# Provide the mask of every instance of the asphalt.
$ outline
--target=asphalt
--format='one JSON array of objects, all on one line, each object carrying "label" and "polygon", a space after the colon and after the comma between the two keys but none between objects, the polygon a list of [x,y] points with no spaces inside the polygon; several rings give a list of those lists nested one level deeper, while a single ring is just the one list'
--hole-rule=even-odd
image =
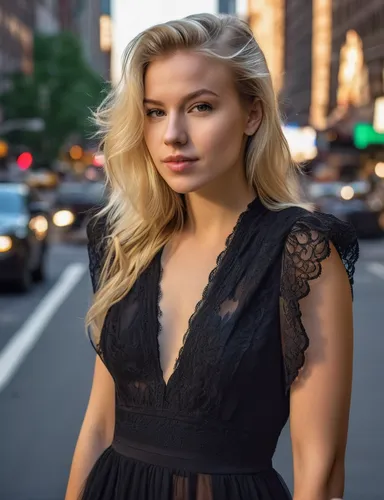
[{"label": "asphalt", "polygon": [[[39,339],[9,383],[0,393],[0,500],[63,500],[73,451],[89,395],[94,359],[94,353],[85,335],[83,326],[84,316],[89,303],[91,290],[88,274],[86,273],[53,316]],[[346,466],[346,500],[383,500],[384,442],[383,366],[384,344],[383,311],[384,303],[384,277],[372,271],[372,263],[384,265],[384,241],[362,242],[361,259],[356,272],[355,313],[355,353],[354,382]],[[0,291],[0,353],[36,309],[67,267],[76,262],[88,264],[85,246],[69,244],[55,244],[50,253],[47,283],[36,286],[30,294],[23,296]],[[284,429],[273,464],[292,487],[291,454],[288,429]]]}]

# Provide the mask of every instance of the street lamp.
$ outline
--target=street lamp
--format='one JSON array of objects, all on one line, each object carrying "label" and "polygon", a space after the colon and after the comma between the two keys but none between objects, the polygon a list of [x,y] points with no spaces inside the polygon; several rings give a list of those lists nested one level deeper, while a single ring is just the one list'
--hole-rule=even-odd
[{"label": "street lamp", "polygon": [[379,133],[384,133],[384,96],[380,97],[378,97],[375,101],[373,126],[375,131]]}]

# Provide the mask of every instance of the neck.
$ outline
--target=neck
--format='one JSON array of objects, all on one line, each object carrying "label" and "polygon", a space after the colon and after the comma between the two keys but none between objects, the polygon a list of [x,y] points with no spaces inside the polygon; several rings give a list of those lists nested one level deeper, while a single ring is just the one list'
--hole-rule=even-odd
[{"label": "neck", "polygon": [[186,203],[188,216],[185,226],[185,230],[198,238],[214,238],[223,232],[230,232],[233,228],[241,212],[245,210],[247,206],[256,196],[254,190],[248,185],[244,178],[244,182],[238,184],[237,186],[230,183],[225,186],[219,186],[215,185],[215,190],[209,190],[193,192],[186,195]]}]

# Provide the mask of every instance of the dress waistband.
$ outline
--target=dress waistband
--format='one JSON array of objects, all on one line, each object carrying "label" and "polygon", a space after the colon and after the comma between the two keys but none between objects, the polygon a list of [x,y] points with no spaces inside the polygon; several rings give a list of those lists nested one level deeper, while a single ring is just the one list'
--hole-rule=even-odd
[{"label": "dress waistband", "polygon": [[228,463],[216,458],[208,457],[182,450],[159,449],[159,448],[145,444],[134,442],[123,437],[115,436],[112,446],[118,453],[132,459],[149,464],[169,468],[178,471],[206,474],[257,474],[264,470],[272,469],[272,462],[262,463]]}]

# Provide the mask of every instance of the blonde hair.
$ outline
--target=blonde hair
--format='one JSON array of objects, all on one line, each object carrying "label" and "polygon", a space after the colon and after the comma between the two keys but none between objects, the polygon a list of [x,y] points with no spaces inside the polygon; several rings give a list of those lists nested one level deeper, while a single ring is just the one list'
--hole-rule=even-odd
[{"label": "blonde hair", "polygon": [[144,115],[143,103],[145,69],[154,58],[178,50],[189,49],[223,61],[231,68],[241,97],[260,100],[263,112],[262,122],[256,134],[248,140],[245,159],[246,177],[266,207],[272,210],[278,210],[292,206],[308,206],[302,202],[298,180],[299,166],[292,160],[287,142],[282,130],[279,109],[265,58],[248,25],[236,17],[225,15],[198,14],[152,27],[140,34],[129,43],[124,54],[123,75],[119,84],[106,98],[95,115],[102,139],[101,144],[105,159],[105,171],[110,194],[108,204],[98,215],[107,215],[108,228],[105,259],[94,301],[87,314],[86,321],[98,341],[106,314],[111,306],[121,300],[129,291],[139,276],[150,263],[156,254],[184,224],[185,216],[183,197],[172,190],[159,175],[152,162],[143,137]]}]

